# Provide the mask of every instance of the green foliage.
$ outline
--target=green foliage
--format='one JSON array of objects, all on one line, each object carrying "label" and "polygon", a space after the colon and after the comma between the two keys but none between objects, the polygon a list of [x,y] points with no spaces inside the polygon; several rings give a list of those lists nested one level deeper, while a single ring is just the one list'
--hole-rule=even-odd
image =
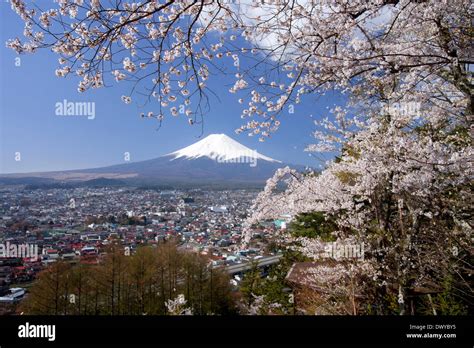
[{"label": "green foliage", "polygon": [[316,238],[318,237],[327,242],[336,240],[331,233],[337,229],[337,227],[331,217],[327,218],[322,212],[313,212],[309,213],[304,213],[296,216],[295,220],[290,224],[290,230],[293,236],[298,237]]},{"label": "green foliage", "polygon": [[249,307],[253,302],[255,294],[257,296],[262,294],[262,289],[261,287],[263,282],[261,278],[261,273],[258,267],[256,262],[252,265],[252,269],[246,273],[240,285],[240,291],[242,295],[244,301]]},{"label": "green foliage", "polygon": [[443,291],[433,296],[431,303],[426,295],[421,303],[418,309],[419,312],[426,315],[433,315],[433,307],[436,311],[437,315],[467,315],[468,313],[467,306],[458,298],[454,295],[453,288],[453,283],[452,276],[449,276],[443,280]]},{"label": "green foliage", "polygon": [[393,293],[390,293],[386,294],[384,299],[385,303],[382,309],[385,313],[386,314],[395,315],[399,315],[400,313],[400,304],[399,306],[397,295]]},{"label": "green foliage", "polygon": [[[256,296],[265,295],[265,300],[261,310],[261,314],[274,314],[285,315],[292,314],[294,310],[293,305],[289,300],[290,290],[285,280],[286,276],[294,262],[308,261],[301,254],[293,251],[287,251],[279,263],[271,266],[266,277],[262,277],[260,270],[256,266],[244,276],[241,285],[240,290],[246,306],[250,306],[254,301]],[[273,304],[277,304],[278,306],[269,307]]]}]

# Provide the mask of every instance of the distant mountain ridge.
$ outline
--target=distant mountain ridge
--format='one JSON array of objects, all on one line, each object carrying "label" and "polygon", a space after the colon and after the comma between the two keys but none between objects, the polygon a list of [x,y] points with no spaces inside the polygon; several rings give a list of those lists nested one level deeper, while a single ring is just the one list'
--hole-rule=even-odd
[{"label": "distant mountain ridge", "polygon": [[[173,186],[186,184],[195,185],[206,185],[213,184],[238,186],[240,184],[262,184],[274,174],[275,170],[288,165],[264,155],[241,144],[224,134],[212,134],[191,145],[161,157],[143,161],[120,164],[105,167],[80,170],[19,174],[0,175],[0,184],[13,180],[17,181],[23,178],[30,180],[34,178],[51,179],[61,182],[79,182],[89,181],[95,185],[102,183],[106,185],[113,184],[113,180],[130,185],[164,185]],[[302,171],[304,166],[294,165],[289,166]]]}]

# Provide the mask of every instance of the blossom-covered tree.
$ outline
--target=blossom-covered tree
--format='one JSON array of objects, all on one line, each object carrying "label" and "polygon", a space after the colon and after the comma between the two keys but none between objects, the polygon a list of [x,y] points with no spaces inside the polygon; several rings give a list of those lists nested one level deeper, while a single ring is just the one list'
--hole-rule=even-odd
[{"label": "blossom-covered tree", "polygon": [[[79,92],[108,85],[110,79],[133,82],[130,94],[121,98],[128,104],[136,97],[157,101],[146,115],[162,122],[166,116],[187,115],[190,124],[200,122],[210,91],[205,83],[215,74],[235,74],[235,83],[230,89],[244,106],[241,117],[247,121],[236,131],[259,136],[262,141],[278,128],[288,105],[293,107],[303,98],[335,90],[347,96],[348,103],[334,108],[331,114],[316,123],[315,144],[308,146],[307,151],[338,153],[336,160],[329,161],[321,173],[298,173],[288,168],[278,171],[254,203],[254,214],[248,222],[246,240],[251,238],[251,224],[285,213],[293,215],[318,211],[336,225],[332,236],[340,243],[364,243],[367,255],[359,265],[360,272],[377,280],[381,289],[395,289],[401,314],[408,311],[407,295],[420,287],[436,288],[449,275],[457,295],[472,304],[471,257],[472,211],[472,121],[474,112],[472,74],[473,52],[472,2],[468,0],[368,0],[162,1],[113,1],[59,0],[55,8],[40,9],[21,0],[11,0],[12,7],[25,22],[24,40],[12,39],[6,44],[20,53],[49,48],[59,55],[58,76],[79,75]],[[321,240],[299,237],[297,243],[308,256],[320,255]],[[283,179],[288,184],[284,193],[275,190]],[[234,70],[222,60],[231,60]]]},{"label": "blossom-covered tree", "polygon": [[168,312],[171,315],[192,315],[192,308],[189,308],[185,307],[187,303],[187,301],[182,293],[174,299],[167,300],[165,304]]},{"label": "blossom-covered tree", "polygon": [[[472,40],[472,18],[468,10],[469,2],[393,1],[381,25],[374,24],[375,17],[368,26],[357,25],[358,32],[346,35],[346,45],[334,45],[334,53],[321,56],[313,70],[308,70],[314,84],[319,85],[323,77],[340,76],[331,84],[347,91],[351,98],[349,105],[334,108],[331,116],[316,123],[317,129],[314,134],[317,142],[306,149],[312,152],[340,152],[339,156],[319,174],[302,175],[288,168],[282,169],[269,181],[254,205],[255,213],[248,225],[285,213],[293,215],[314,211],[323,212],[327,218],[337,222],[338,228],[333,233],[340,243],[364,243],[369,257],[359,264],[361,274],[367,274],[362,265],[372,264],[371,273],[382,289],[395,288],[401,314],[410,310],[405,297],[422,289],[435,292],[446,277],[454,277],[455,294],[472,305],[471,254],[472,216],[472,194],[471,190],[473,149],[472,144],[472,74],[468,67],[472,62],[472,49],[466,43]],[[318,256],[325,245],[318,239],[299,238],[298,245],[307,255]],[[341,13],[326,15],[325,20],[335,26],[342,22]],[[283,180],[288,186],[283,193],[276,189]],[[344,13],[348,25],[353,14]],[[295,239],[288,236],[289,243]]]},{"label": "blossom-covered tree", "polygon": [[[368,2],[364,0],[262,1],[113,1],[60,0],[55,8],[41,9],[36,4],[26,5],[23,0],[11,0],[12,7],[25,22],[24,41],[17,38],[9,40],[7,45],[20,53],[31,52],[48,47],[60,56],[56,75],[63,77],[73,74],[80,76],[78,91],[103,87],[111,79],[134,82],[129,95],[121,97],[126,104],[132,102],[132,94],[157,101],[157,106],[145,115],[162,121],[166,115],[177,116],[181,111],[194,123],[206,98],[206,82],[213,73],[235,73],[236,81],[230,92],[242,94],[241,103],[248,97],[248,107],[243,108],[242,117],[250,120],[238,131],[246,130],[265,138],[280,125],[278,118],[286,104],[299,102],[302,96],[335,88],[354,95],[362,95],[368,100],[383,94],[384,100],[399,101],[404,91],[437,78],[455,85],[465,97],[471,93],[465,67],[470,61],[470,2],[465,0],[443,1],[378,0]],[[394,80],[403,79],[405,86],[401,91],[388,91]],[[239,71],[231,70],[219,62],[229,58]],[[469,96],[468,103],[472,113],[472,101]]]}]

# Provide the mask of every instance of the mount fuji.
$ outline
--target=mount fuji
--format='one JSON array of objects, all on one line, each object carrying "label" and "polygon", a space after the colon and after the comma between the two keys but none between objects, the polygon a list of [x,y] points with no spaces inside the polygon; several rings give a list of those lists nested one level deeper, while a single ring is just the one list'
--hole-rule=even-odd
[{"label": "mount fuji", "polygon": [[[277,160],[266,156],[239,143],[225,134],[212,134],[187,147],[157,158],[143,161],[82,170],[20,174],[10,174],[1,176],[0,183],[5,183],[5,179],[35,179],[40,185],[44,181],[49,184],[59,182],[80,184],[89,183],[106,186],[116,184],[125,184],[143,186],[186,186],[207,185],[218,186],[261,185],[274,174],[275,170],[288,165]],[[294,169],[303,170],[304,166],[290,165]]]},{"label": "mount fuji", "polygon": [[174,159],[184,158],[187,159],[195,159],[205,157],[225,163],[246,163],[245,161],[251,162],[251,158],[257,161],[261,160],[271,162],[281,163],[281,162],[266,156],[260,154],[254,150],[252,150],[236,141],[224,134],[211,134],[205,138],[191,145],[168,155],[169,156],[174,156]]}]

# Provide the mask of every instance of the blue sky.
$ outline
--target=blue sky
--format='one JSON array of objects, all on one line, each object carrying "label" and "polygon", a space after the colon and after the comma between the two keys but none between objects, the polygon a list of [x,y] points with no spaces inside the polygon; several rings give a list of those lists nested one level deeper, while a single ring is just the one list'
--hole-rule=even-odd
[{"label": "blue sky", "polygon": [[[128,93],[130,85],[113,83],[112,87],[92,90],[82,93],[77,92],[77,80],[73,78],[59,78],[55,76],[58,56],[43,49],[33,55],[20,55],[20,66],[15,65],[16,52],[6,48],[4,43],[7,39],[17,37],[22,38],[23,25],[21,20],[10,8],[9,4],[2,1],[0,5],[1,18],[0,91],[0,173],[10,173],[88,168],[123,163],[125,151],[129,153],[133,162],[158,157],[201,140],[201,125],[189,126],[184,116],[166,118],[161,129],[157,131],[157,121],[153,119],[140,119],[139,114],[154,108],[150,104],[142,109],[136,102],[126,106],[119,98]],[[210,111],[205,114],[204,136],[214,133],[225,133],[245,145],[265,155],[290,163],[318,166],[318,162],[302,150],[313,141],[311,133],[314,128],[313,120],[327,115],[327,108],[341,103],[341,97],[334,95],[307,97],[295,109],[295,114],[286,114],[281,120],[282,124],[279,130],[263,143],[245,134],[236,135],[233,131],[242,124],[241,107],[235,95],[228,92],[229,86],[222,84],[222,79],[211,77],[209,86],[221,100],[210,95]],[[95,102],[95,118],[79,117],[64,117],[55,115],[55,103],[65,100],[76,102]],[[18,151],[21,157],[20,162],[14,159]]]}]

